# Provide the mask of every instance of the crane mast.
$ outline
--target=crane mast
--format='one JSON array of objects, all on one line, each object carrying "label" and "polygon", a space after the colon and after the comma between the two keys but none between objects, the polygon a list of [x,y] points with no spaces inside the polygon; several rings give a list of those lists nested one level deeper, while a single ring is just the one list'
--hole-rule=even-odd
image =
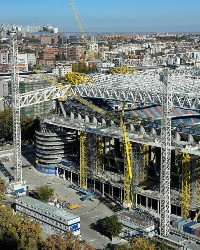
[{"label": "crane mast", "polygon": [[15,181],[19,181],[22,182],[22,170],[21,149],[21,134],[20,113],[20,109],[19,88],[19,84],[18,63],[18,52],[17,39],[17,35],[15,30],[13,30],[9,32],[10,37],[11,49],[11,80],[12,98],[12,102],[13,122],[13,136],[14,156],[14,163],[15,177]]},{"label": "crane mast", "polygon": [[171,78],[169,82],[168,75],[169,77],[168,72],[164,72],[164,73],[161,77],[162,87],[163,91],[162,108],[162,116],[161,139],[161,160],[160,183],[160,232],[161,236],[168,236],[170,232],[170,214],[171,210],[170,203],[170,178],[171,156],[171,121],[172,99],[172,91]]}]

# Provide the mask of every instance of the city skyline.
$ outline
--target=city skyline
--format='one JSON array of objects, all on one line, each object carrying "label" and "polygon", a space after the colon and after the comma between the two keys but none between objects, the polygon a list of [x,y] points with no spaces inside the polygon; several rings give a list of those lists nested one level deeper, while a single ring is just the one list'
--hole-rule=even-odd
[{"label": "city skyline", "polygon": [[[83,1],[79,0],[74,0],[74,4],[84,24],[85,32],[199,32],[200,22],[198,11],[200,7],[200,1],[196,0],[170,0],[166,1],[160,0],[127,0],[123,3],[119,0],[105,0],[97,1],[87,0]],[[1,17],[1,23],[9,24],[30,25],[39,25],[50,24],[59,28],[60,31],[65,32],[80,32],[79,28],[77,24],[68,0],[42,0],[28,1],[20,0],[16,1],[12,0],[8,0],[1,3],[1,8],[2,12]]]}]

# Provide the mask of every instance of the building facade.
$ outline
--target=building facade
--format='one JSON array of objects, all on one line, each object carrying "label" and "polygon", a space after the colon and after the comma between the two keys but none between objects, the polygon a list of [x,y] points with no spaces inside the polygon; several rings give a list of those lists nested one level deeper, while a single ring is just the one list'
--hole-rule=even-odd
[{"label": "building facade", "polygon": [[59,64],[61,65],[56,65],[56,66],[52,71],[53,74],[59,77],[63,77],[68,73],[72,72],[72,65],[63,65]]}]

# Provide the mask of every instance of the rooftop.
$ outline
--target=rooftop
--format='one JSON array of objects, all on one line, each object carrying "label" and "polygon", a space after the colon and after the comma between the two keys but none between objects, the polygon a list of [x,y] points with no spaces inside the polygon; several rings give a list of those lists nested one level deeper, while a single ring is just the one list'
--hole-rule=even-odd
[{"label": "rooftop", "polygon": [[32,206],[36,210],[39,212],[38,210],[42,210],[46,212],[44,213],[49,213],[50,215],[56,219],[56,216],[59,221],[61,217],[64,220],[68,221],[76,219],[80,219],[79,216],[72,214],[64,210],[62,210],[58,208],[52,206],[46,203],[40,201],[36,199],[26,196],[23,197],[21,197],[16,200],[16,204],[21,204],[25,203],[30,206]]}]

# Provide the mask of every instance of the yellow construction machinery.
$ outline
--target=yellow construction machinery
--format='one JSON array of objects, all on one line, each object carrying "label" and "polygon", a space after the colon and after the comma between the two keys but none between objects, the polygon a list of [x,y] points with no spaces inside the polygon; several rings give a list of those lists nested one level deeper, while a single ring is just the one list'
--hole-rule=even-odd
[{"label": "yellow construction machinery", "polygon": [[88,84],[88,82],[95,82],[95,80],[91,77],[88,75],[84,73],[74,72],[69,72],[71,73],[67,73],[64,78],[65,78],[65,79],[68,85],[69,84],[73,85],[84,84]]},{"label": "yellow construction machinery", "polygon": [[128,65],[123,62],[121,62],[122,67],[118,67],[112,68],[109,70],[109,73],[114,74],[133,74],[138,72],[138,70],[137,70],[132,66]]},{"label": "yellow construction machinery", "polygon": [[[124,145],[124,205],[128,206],[129,207],[133,205],[134,203],[134,199],[132,171],[132,146],[131,142],[128,141],[127,136],[126,128],[127,124],[129,124],[140,120],[139,117],[138,117],[131,121],[125,122],[124,119],[124,106],[122,109],[121,118],[120,120],[113,115],[95,105],[81,97],[76,95],[64,86],[52,79],[51,79],[46,75],[38,70],[34,71],[43,77],[43,78],[51,83],[55,86],[62,90],[68,95],[79,101],[81,103],[87,106],[93,110],[113,121],[121,127],[123,133]],[[86,183],[86,174],[87,169],[86,165],[87,160],[86,151],[86,136],[84,132],[80,132],[80,137],[80,185],[82,188],[86,188],[87,184]],[[102,166],[101,169],[103,168]]]},{"label": "yellow construction machinery", "polygon": [[66,207],[71,210],[75,209],[80,207],[80,204],[76,204],[66,203]]},{"label": "yellow construction machinery", "polygon": [[108,71],[112,74],[132,74],[136,72],[137,72],[137,70],[133,68],[130,68],[127,66],[123,67],[118,67],[112,68]]}]

